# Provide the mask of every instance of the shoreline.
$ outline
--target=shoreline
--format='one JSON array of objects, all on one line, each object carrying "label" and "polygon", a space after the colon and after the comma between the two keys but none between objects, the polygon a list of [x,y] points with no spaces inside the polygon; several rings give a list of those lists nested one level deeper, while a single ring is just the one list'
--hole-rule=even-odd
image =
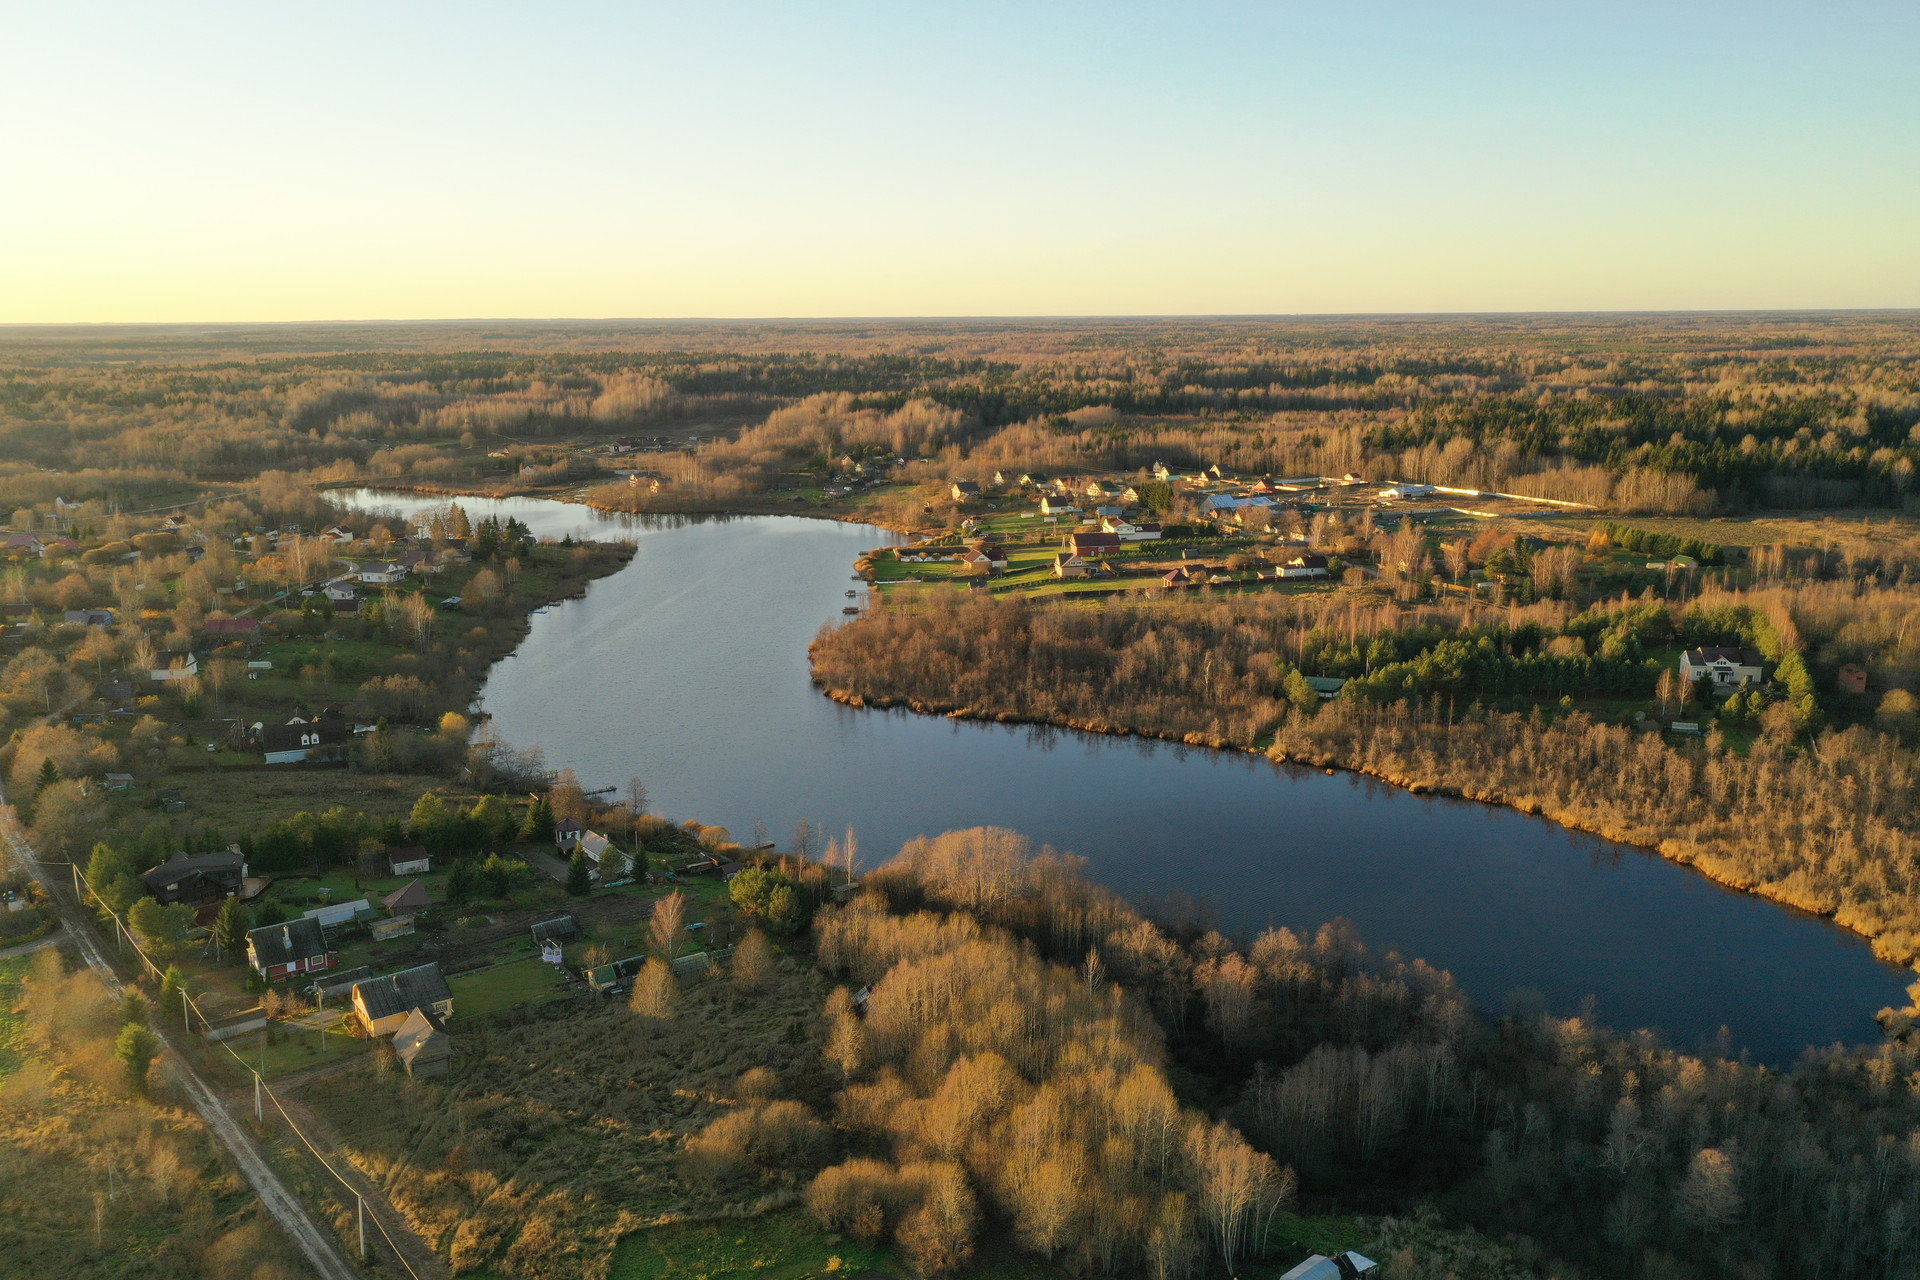
[{"label": "shoreline", "polygon": [[1721,888],[1756,898],[1808,918],[1828,923],[1867,943],[1878,961],[1897,971],[1920,972],[1920,962],[1883,954],[1875,935],[1862,930],[1835,911],[1825,911],[1768,891],[1768,887],[1730,875],[1702,855],[1706,852],[1673,839],[1651,844],[1614,831],[1608,831],[1527,797],[1512,797],[1493,791],[1474,793],[1428,779],[1402,776],[1346,761],[1335,755],[1295,756],[1275,748],[1243,747],[1206,735],[1116,726],[1103,722],[1062,721],[912,698],[868,698],[854,691],[830,688],[816,679],[814,683],[829,700],[856,709],[890,710],[904,708],[920,715],[1006,725],[1040,725],[1108,737],[1132,737],[1232,753],[1260,756],[1274,763],[1362,775],[1417,795],[1455,799],[1539,817],[1565,829],[1627,846],[1682,866]]},{"label": "shoreline", "polygon": [[877,515],[826,507],[787,509],[786,504],[768,503],[761,507],[727,506],[701,506],[667,509],[629,509],[574,498],[571,490],[564,494],[515,489],[497,493],[483,492],[470,488],[443,487],[427,483],[379,483],[356,481],[332,483],[315,489],[322,497],[336,490],[356,489],[414,494],[422,497],[465,498],[495,501],[520,498],[572,505],[611,515],[644,516],[731,517],[790,516],[877,527],[906,537],[914,531],[888,523]]}]

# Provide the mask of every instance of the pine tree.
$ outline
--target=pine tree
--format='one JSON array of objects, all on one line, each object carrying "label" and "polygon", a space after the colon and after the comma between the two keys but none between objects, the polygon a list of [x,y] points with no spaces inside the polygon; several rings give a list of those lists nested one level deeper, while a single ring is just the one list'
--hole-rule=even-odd
[{"label": "pine tree", "polygon": [[551,803],[546,797],[539,797],[530,808],[522,833],[524,839],[530,842],[550,842],[554,836],[554,815]]},{"label": "pine tree", "polygon": [[43,791],[50,786],[60,781],[62,777],[61,772],[53,760],[49,757],[44,759],[38,774],[36,792]]},{"label": "pine tree", "polygon": [[250,923],[247,912],[236,897],[229,897],[222,904],[215,918],[213,929],[214,940],[224,954],[235,958],[245,950],[246,936]]},{"label": "pine tree", "polygon": [[170,964],[163,974],[159,999],[163,1008],[171,1009],[180,999],[185,989],[185,979],[178,967]]},{"label": "pine tree", "polygon": [[591,880],[587,861],[583,852],[576,848],[569,862],[566,889],[568,893],[577,896],[585,896],[591,893]]},{"label": "pine tree", "polygon": [[152,1061],[159,1051],[160,1043],[154,1032],[139,1023],[128,1022],[122,1029],[115,1043],[115,1053],[126,1069],[135,1092],[144,1093]]}]

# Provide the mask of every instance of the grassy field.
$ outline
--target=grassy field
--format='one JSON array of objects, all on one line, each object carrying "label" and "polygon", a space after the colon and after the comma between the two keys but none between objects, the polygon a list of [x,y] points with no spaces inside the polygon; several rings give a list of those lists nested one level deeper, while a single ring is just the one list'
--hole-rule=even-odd
[{"label": "grassy field", "polygon": [[552,997],[562,991],[556,970],[536,956],[477,972],[453,977],[448,982],[453,991],[455,1016],[463,1019],[476,1017],[518,1005]]},{"label": "grassy field", "polygon": [[206,1055],[232,1080],[242,1083],[251,1080],[251,1072],[258,1068],[269,1081],[310,1068],[363,1058],[369,1051],[373,1042],[354,1037],[346,1031],[347,1013],[330,1016],[328,1033],[291,1023],[274,1023],[270,1034],[257,1033],[227,1041],[233,1052],[229,1054],[211,1045]]},{"label": "grassy field", "polygon": [[655,1228],[624,1237],[614,1251],[609,1280],[810,1280],[831,1275],[854,1277],[873,1272],[896,1273],[906,1270],[890,1253],[824,1232],[802,1211],[788,1210],[756,1218],[680,1223]]}]

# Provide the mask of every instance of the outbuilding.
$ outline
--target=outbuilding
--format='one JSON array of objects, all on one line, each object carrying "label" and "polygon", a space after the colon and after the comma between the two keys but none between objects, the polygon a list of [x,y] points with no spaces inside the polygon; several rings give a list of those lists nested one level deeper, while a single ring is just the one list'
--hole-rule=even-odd
[{"label": "outbuilding", "polygon": [[427,1078],[447,1075],[451,1065],[451,1039],[438,1017],[420,1007],[410,1011],[394,1033],[392,1042],[397,1058],[411,1078]]},{"label": "outbuilding", "polygon": [[388,856],[390,874],[396,877],[428,874],[430,870],[430,855],[423,846],[409,846],[390,850]]}]

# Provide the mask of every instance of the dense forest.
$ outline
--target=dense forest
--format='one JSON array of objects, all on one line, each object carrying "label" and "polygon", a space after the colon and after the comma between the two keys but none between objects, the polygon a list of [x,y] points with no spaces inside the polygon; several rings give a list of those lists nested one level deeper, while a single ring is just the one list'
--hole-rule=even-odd
[{"label": "dense forest", "polygon": [[[836,1103],[840,1125],[876,1143],[853,1161],[876,1186],[904,1174],[899,1161],[958,1161],[951,1195],[981,1194],[1027,1244],[1090,1274],[1186,1275],[1202,1248],[1233,1266],[1237,1224],[1292,1198],[1399,1209],[1424,1198],[1497,1235],[1549,1275],[1748,1276],[1798,1272],[1831,1277],[1910,1275],[1915,1265],[1920,1059],[1908,1045],[1813,1053],[1790,1072],[1675,1053],[1644,1033],[1624,1037],[1576,1018],[1479,1020],[1444,972],[1372,951],[1338,923],[1306,938],[1278,928],[1240,946],[1200,926],[1162,926],[1082,879],[1074,859],[1034,849],[1010,831],[976,830],[913,841],[868,880],[861,901],[828,911],[817,927],[821,967],[872,989],[863,1020],[849,1012],[844,990],[830,1001],[827,1054],[850,1080]],[[1208,1087],[1259,1154],[1236,1155],[1239,1133],[1183,1110],[1163,1081],[1163,1059]],[[838,1206],[855,1172],[828,1173],[812,1197]],[[1395,1274],[1419,1273],[1410,1255]]]},{"label": "dense forest", "polygon": [[1154,462],[1276,474],[1351,472],[1531,493],[1630,511],[1692,512],[1765,506],[1904,505],[1912,485],[1920,410],[1920,327],[1908,316],[1586,318],[988,324],[532,326],[490,330],[445,326],[277,330],[17,330],[0,350],[0,506],[99,499],[132,508],[273,470],[318,480],[370,479],[435,486],[509,482],[529,474],[574,480],[565,444],[602,434],[664,432],[686,446],[655,468],[671,488],[656,504],[687,508],[766,491],[788,472],[827,468],[847,453],[884,453],[942,475],[1007,467],[1134,470]]}]

